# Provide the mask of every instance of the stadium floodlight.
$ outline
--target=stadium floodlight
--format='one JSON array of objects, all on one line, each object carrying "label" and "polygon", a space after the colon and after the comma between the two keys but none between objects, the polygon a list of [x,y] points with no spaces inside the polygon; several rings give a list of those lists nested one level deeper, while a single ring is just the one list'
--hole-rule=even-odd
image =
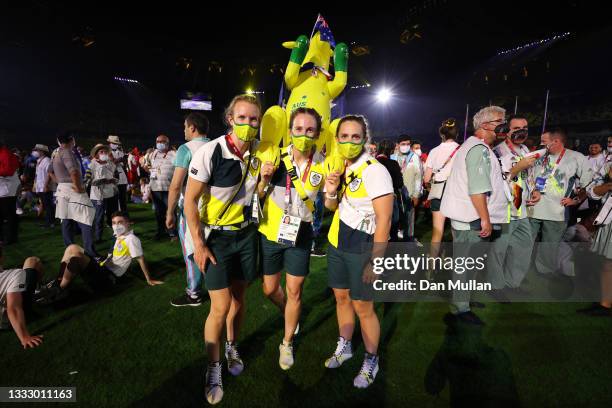
[{"label": "stadium floodlight", "polygon": [[140,83],[137,80],[120,77],[115,76],[114,79],[115,80],[120,82],[131,83]]},{"label": "stadium floodlight", "polygon": [[378,101],[384,104],[385,104],[391,99],[392,95],[391,91],[390,90],[386,88],[382,88],[377,92],[376,96]]}]

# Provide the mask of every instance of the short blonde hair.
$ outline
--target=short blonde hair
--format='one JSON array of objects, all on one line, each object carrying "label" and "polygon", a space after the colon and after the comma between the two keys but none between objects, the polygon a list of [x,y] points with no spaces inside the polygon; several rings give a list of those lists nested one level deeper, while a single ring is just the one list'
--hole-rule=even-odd
[{"label": "short blonde hair", "polygon": [[235,106],[238,102],[246,102],[254,105],[258,107],[260,119],[262,115],[262,104],[256,96],[249,94],[242,94],[236,96],[232,99],[230,103],[227,107],[224,112],[224,120],[227,125],[229,125],[228,117],[232,114]]}]

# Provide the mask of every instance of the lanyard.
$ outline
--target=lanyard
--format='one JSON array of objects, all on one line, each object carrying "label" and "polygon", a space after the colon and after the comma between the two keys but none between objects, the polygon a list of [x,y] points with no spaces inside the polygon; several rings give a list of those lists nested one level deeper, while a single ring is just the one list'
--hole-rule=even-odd
[{"label": "lanyard", "polygon": [[517,157],[522,158],[521,154],[517,153],[512,146],[512,144],[507,140],[506,139],[506,144],[507,146],[510,150],[513,155]]},{"label": "lanyard", "polygon": [[228,146],[234,155],[235,154],[238,158],[239,156],[240,160],[244,161],[243,155],[240,151],[235,145],[232,140],[230,135],[229,134],[225,136],[225,139]]},{"label": "lanyard", "polygon": [[[553,170],[551,174],[549,177],[553,175],[556,171],[556,170],[566,151],[566,150],[564,147],[561,153],[557,159],[552,169]],[[548,161],[549,155],[547,155],[546,158],[545,163],[545,167],[548,168],[549,166],[548,167],[549,162]],[[544,168],[542,173],[543,175],[545,171]]]},{"label": "lanyard", "polygon": [[[286,185],[284,201],[285,203],[285,211],[287,214],[289,208],[291,193],[291,177],[288,171],[286,177]],[[307,166],[302,176],[301,180],[302,184],[306,183],[311,166],[314,154],[314,153],[310,155]]]}]

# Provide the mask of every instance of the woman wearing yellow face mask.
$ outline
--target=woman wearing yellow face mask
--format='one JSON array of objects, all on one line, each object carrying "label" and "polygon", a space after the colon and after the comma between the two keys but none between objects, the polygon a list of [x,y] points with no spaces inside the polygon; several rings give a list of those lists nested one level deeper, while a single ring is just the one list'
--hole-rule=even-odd
[{"label": "woman wearing yellow face mask", "polygon": [[[292,112],[290,123],[291,144],[282,150],[278,169],[270,169],[273,164],[269,162],[262,164],[262,177],[258,187],[260,198],[264,199],[263,216],[260,224],[263,278],[263,290],[265,295],[278,307],[285,318],[285,328],[283,340],[279,347],[279,365],[284,370],[291,368],[294,363],[292,340],[297,330],[300,315],[302,286],[309,271],[309,263],[313,237],[312,227],[314,204],[318,191],[325,185],[324,156],[316,151],[315,144],[321,130],[321,116],[312,108],[299,108]],[[286,296],[280,284],[280,273],[286,269]],[[338,183],[339,174],[329,180]]]},{"label": "woman wearing yellow face mask", "polygon": [[203,145],[194,155],[191,161],[185,195],[184,211],[192,242],[194,260],[204,275],[204,280],[212,304],[205,324],[204,335],[208,358],[205,385],[205,394],[209,403],[216,404],[223,398],[222,372],[220,351],[222,330],[226,330],[225,356],[229,372],[235,376],[242,374],[244,364],[238,352],[237,340],[245,313],[244,298],[246,287],[257,275],[258,246],[257,241],[257,227],[252,223],[251,210],[259,174],[259,161],[255,156],[255,151],[258,146],[257,135],[262,110],[259,101],[251,95],[239,95],[233,99],[226,111],[226,119],[230,129],[227,135],[219,137]]},{"label": "woman wearing yellow face mask", "polygon": [[328,266],[329,285],[334,291],[340,336],[334,354],[324,363],[327,368],[337,368],[353,355],[351,340],[355,324],[355,313],[359,319],[366,353],[361,369],[353,381],[356,388],[366,388],[373,382],[379,369],[377,352],[380,335],[380,324],[374,309],[371,283],[375,280],[371,270],[372,259],[377,256],[384,256],[384,250],[389,237],[394,200],[392,179],[385,167],[363,150],[368,138],[367,122],[363,116],[348,115],[342,118],[338,124],[336,137],[338,153],[345,159],[345,170],[340,191],[334,193],[327,189],[325,204],[330,210],[336,210],[329,233]]}]

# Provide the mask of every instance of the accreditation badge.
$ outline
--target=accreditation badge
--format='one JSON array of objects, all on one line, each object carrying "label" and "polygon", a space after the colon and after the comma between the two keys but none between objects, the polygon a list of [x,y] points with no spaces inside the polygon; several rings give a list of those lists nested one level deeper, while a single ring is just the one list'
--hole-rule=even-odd
[{"label": "accreditation badge", "polygon": [[535,187],[538,191],[542,192],[545,190],[546,186],[547,179],[544,177],[536,177],[536,180]]},{"label": "accreditation badge", "polygon": [[263,216],[257,192],[253,193],[253,198],[251,204],[252,211],[251,213],[251,217],[254,222],[257,223],[263,218]]},{"label": "accreditation badge", "polygon": [[278,234],[277,241],[278,243],[290,246],[295,246],[299,231],[302,219],[299,217],[291,216],[287,214],[283,214],[281,217]]}]

